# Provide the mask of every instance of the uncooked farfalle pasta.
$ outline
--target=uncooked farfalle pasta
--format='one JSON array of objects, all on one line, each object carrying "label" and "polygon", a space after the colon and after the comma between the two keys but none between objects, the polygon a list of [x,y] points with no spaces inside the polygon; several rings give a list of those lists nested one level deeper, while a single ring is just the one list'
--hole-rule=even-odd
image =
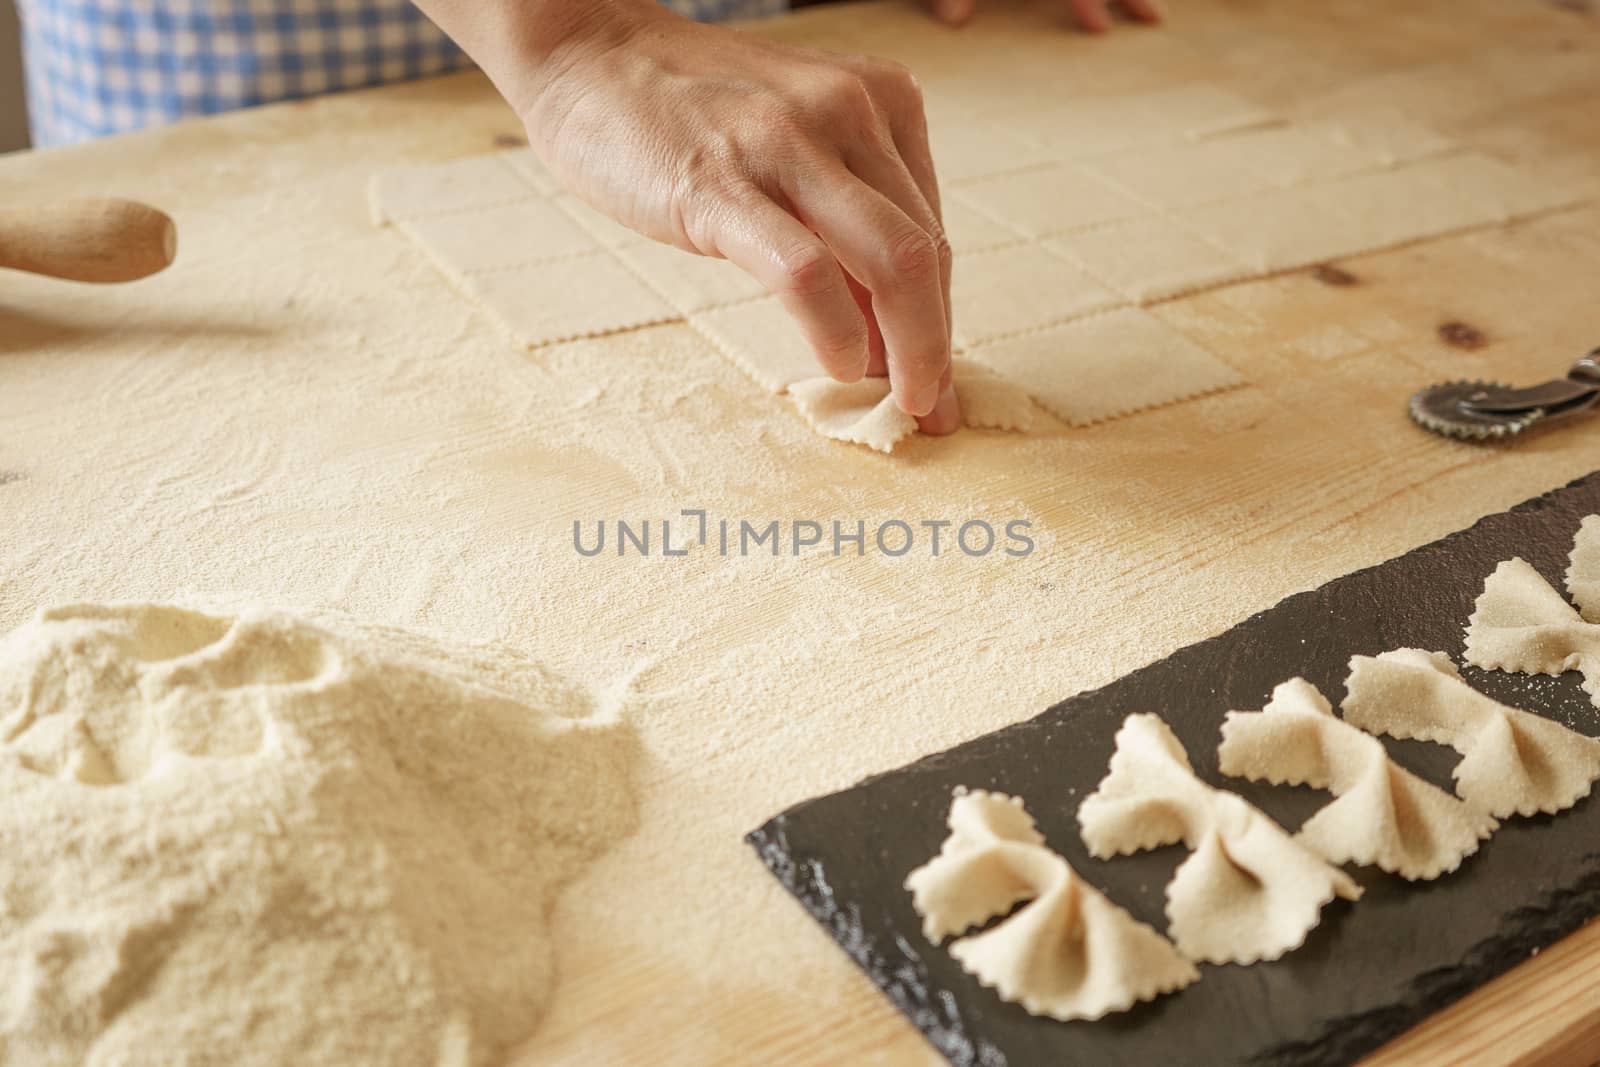
[{"label": "uncooked farfalle pasta", "polygon": [[1410,880],[1428,880],[1453,871],[1495,830],[1498,821],[1488,813],[1420,779],[1390,759],[1379,739],[1336,717],[1328,700],[1311,684],[1298,677],[1278,686],[1261,712],[1230,712],[1225,719],[1219,751],[1220,770],[1226,775],[1327,790],[1336,797],[1301,826],[1296,838],[1331,862],[1375,866]]},{"label": "uncooked farfalle pasta", "polygon": [[1471,688],[1446,654],[1415,649],[1399,649],[1376,657],[1354,656],[1343,709],[1346,720],[1370,732],[1447,744],[1464,755],[1453,772],[1459,796],[1499,817],[1561,812],[1589,793],[1600,772],[1600,742],[1539,715],[1504,705]]},{"label": "uncooked farfalle pasta", "polygon": [[982,983],[1034,1014],[1064,1020],[1097,1019],[1197,981],[1200,972],[1160,933],[1133,918],[1081,878],[1062,857],[1047,847],[1019,798],[980,790],[956,794],[949,813],[950,834],[936,857],[907,876],[906,884],[930,941],[964,933],[1027,900],[1028,904],[992,929],[954,941],[950,954]]},{"label": "uncooked farfalle pasta", "polygon": [[1095,857],[1107,858],[1182,841],[1191,851],[1166,888],[1169,934],[1181,952],[1192,959],[1215,963],[1246,963],[1277,958],[1299,946],[1320,920],[1321,909],[1336,897],[1357,901],[1363,891],[1349,876],[1288,835],[1275,821],[1236,795],[1204,783],[1195,774],[1180,742],[1158,715],[1131,714],[1118,733],[1108,775],[1078,809],[1084,842]]},{"label": "uncooked farfalle pasta", "polygon": [[[1589,794],[1600,775],[1600,742],[1541,715],[1500,703],[1469,685],[1445,653],[1405,648],[1352,658],[1341,718],[1321,692],[1301,677],[1281,683],[1260,712],[1229,711],[1223,723],[1218,765],[1224,775],[1327,790],[1335,796],[1293,835],[1240,797],[1201,781],[1171,728],[1156,714],[1130,714],[1117,734],[1108,774],[1076,812],[1089,853],[1101,860],[1181,842],[1191,851],[1166,888],[1167,937],[1137,921],[1089,885],[1046,843],[1018,798],[984,791],[958,791],[949,813],[950,834],[937,856],[911,873],[906,883],[930,941],[961,934],[1027,903],[994,927],[953,941],[949,951],[980,982],[1035,1014],[1066,1020],[1096,1019],[1197,981],[1194,961],[1218,964],[1274,960],[1300,946],[1334,899],[1359,900],[1361,889],[1337,864],[1370,865],[1412,881],[1453,873],[1506,817],[1561,812]],[[1547,674],[1581,670],[1586,691],[1600,704],[1600,516],[1589,516],[1577,534],[1565,580],[1578,611],[1522,558],[1507,559],[1489,576],[1466,629],[1466,661],[1481,668]],[[1460,751],[1454,797],[1391,760],[1378,734],[1443,744]]]}]

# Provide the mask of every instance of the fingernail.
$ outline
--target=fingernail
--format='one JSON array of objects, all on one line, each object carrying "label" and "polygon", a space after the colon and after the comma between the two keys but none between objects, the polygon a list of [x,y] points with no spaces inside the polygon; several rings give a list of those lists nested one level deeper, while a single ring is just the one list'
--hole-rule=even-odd
[{"label": "fingernail", "polygon": [[951,433],[958,429],[961,421],[959,405],[953,385],[947,387],[941,392],[933,409],[925,421],[924,432],[941,435]]},{"label": "fingernail", "polygon": [[939,382],[935,382],[918,392],[912,400],[910,414],[920,417],[930,414],[939,401],[941,389]]}]

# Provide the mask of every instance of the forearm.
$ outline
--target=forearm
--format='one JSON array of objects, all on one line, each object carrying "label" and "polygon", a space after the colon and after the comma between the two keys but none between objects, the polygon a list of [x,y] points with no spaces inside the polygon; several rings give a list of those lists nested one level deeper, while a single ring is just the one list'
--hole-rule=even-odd
[{"label": "forearm", "polygon": [[519,115],[527,117],[546,83],[568,62],[576,50],[620,44],[649,18],[667,14],[652,0],[415,0],[418,6],[473,58]]}]

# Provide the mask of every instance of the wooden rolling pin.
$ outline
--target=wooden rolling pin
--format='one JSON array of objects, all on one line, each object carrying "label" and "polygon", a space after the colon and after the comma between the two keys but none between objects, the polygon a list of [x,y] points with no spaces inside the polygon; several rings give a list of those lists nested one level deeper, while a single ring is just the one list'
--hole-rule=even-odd
[{"label": "wooden rolling pin", "polygon": [[168,266],[175,256],[177,239],[175,223],[162,211],[138,202],[114,199],[84,199],[34,207],[0,209],[0,268],[8,268],[77,281],[99,283],[127,282],[153,274]]}]

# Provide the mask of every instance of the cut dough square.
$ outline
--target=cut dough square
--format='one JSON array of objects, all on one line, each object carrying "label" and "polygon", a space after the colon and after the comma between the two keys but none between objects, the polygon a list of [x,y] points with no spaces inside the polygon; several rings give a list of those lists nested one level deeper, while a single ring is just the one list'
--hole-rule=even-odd
[{"label": "cut dough square", "polygon": [[1096,278],[1136,303],[1146,303],[1244,278],[1252,273],[1248,267],[1222,250],[1194,236],[1163,217],[1152,216],[1062,236],[1047,242],[1048,247],[1067,256]]},{"label": "cut dough square", "polygon": [[532,148],[526,147],[500,153],[500,158],[516,173],[542,195],[553,195],[561,191],[562,185],[543,165]]},{"label": "cut dough square", "polygon": [[1348,219],[1318,206],[1303,189],[1265,191],[1245,199],[1224,201],[1192,208],[1179,219],[1186,228],[1227,251],[1256,271],[1268,273],[1302,267],[1352,252]]},{"label": "cut dough square", "polygon": [[1437,183],[1422,166],[1412,165],[1348,178],[1309,189],[1306,195],[1318,212],[1347,219],[1345,250],[1342,255],[1374,250],[1496,222],[1495,216],[1476,199],[1455,188]]},{"label": "cut dough square", "polygon": [[447,273],[457,277],[478,271],[502,269],[549,259],[599,251],[596,241],[547,199],[527,199],[488,207],[467,209],[444,215],[422,215],[400,223],[402,229],[429,252]]},{"label": "cut dough square", "polygon": [[1102,158],[1085,165],[1111,183],[1152,204],[1173,210],[1216,201],[1240,198],[1252,192],[1308,183],[1377,167],[1376,157],[1343,145],[1328,137],[1289,126],[1252,130],[1195,143],[1181,142]]},{"label": "cut dough square", "polygon": [[1337,142],[1359,150],[1381,165],[1392,166],[1456,150],[1457,142],[1433,129],[1396,111],[1371,111],[1307,123],[1301,128],[1317,131]]},{"label": "cut dough square", "polygon": [[1243,384],[1237,372],[1181,333],[1146,311],[1124,308],[986,345],[971,352],[969,356],[1029,391],[1042,407],[1076,427]]},{"label": "cut dough square", "polygon": [[1236,197],[1253,191],[1271,188],[1276,183],[1262,169],[1242,165],[1231,140],[1196,143],[1183,142],[1112,155],[1088,163],[1084,166],[1111,185],[1157,207],[1171,210]]},{"label": "cut dough square", "polygon": [[1207,143],[1229,151],[1240,170],[1259,173],[1274,186],[1290,186],[1314,183],[1374,169],[1383,165],[1378,154],[1356,146],[1342,143],[1322,131],[1293,126],[1255,130]]},{"label": "cut dough square", "polygon": [[993,123],[970,120],[959,120],[930,127],[930,143],[939,177],[944,183],[957,183],[980,177],[1011,172],[1052,163],[1053,157],[1036,143],[996,127]]},{"label": "cut dough square", "polygon": [[953,196],[946,196],[942,206],[943,222],[952,250],[957,253],[974,252],[1016,243],[1024,239],[1021,234],[995,219],[988,216]]},{"label": "cut dough square", "polygon": [[556,261],[468,275],[461,285],[496,316],[518,342],[529,348],[575,338],[615,332],[682,317],[609,253],[601,252]]},{"label": "cut dough square", "polygon": [[1037,244],[1024,244],[967,255],[957,266],[951,288],[957,345],[966,346],[1060,322],[1125,303],[1124,299],[1083,272],[1064,257],[1054,254]]},{"label": "cut dough square", "polygon": [[1464,152],[1420,162],[1415,167],[1439,187],[1470,198],[1482,206],[1492,221],[1505,221],[1580,203],[1593,197],[1581,187],[1521,169],[1479,152]]},{"label": "cut dough square", "polygon": [[617,255],[686,315],[716,307],[750,300],[765,294],[762,285],[734,264],[722,259],[697,255],[654,241],[628,244],[614,250]]},{"label": "cut dough square", "polygon": [[563,194],[553,198],[552,202],[558,206],[601,245],[607,248],[618,248],[625,245],[642,243],[651,240],[644,236],[590,207],[574,196]]},{"label": "cut dough square", "polygon": [[691,315],[688,321],[759,385],[773,393],[782,393],[788,386],[800,381],[817,378],[822,372],[814,354],[792,318],[776,297],[765,297],[748,302],[722,307]]},{"label": "cut dough square", "polygon": [[1008,130],[1036,141],[1058,158],[1071,159],[1087,158],[1124,150],[1140,144],[1163,140],[1171,135],[1167,129],[1151,129],[1153,112],[1146,100],[1138,96],[1124,95],[1073,100],[997,118],[996,123]]},{"label": "cut dough square", "polygon": [[1142,94],[1135,99],[1149,118],[1151,128],[1176,134],[1188,140],[1199,140],[1283,121],[1277,114],[1237,94],[1218,87],[1202,84]]},{"label": "cut dough square", "polygon": [[1147,213],[1147,209],[1140,201],[1110,185],[1076,165],[1064,164],[1058,166],[970,182],[950,195],[1028,236],[1040,237],[1120,220]]},{"label": "cut dough square", "polygon": [[396,168],[374,173],[369,186],[369,204],[374,222],[379,225],[425,216],[506,203],[535,196],[537,191],[515,172],[495,153],[440,163]]}]

